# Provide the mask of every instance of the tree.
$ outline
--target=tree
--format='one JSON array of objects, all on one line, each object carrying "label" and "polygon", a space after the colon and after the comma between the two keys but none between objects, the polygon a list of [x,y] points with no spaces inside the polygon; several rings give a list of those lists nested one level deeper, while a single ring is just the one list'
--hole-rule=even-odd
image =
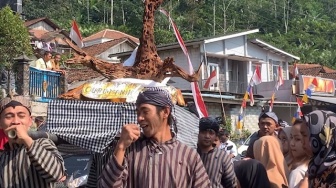
[{"label": "tree", "polygon": [[[7,6],[0,10],[0,66],[4,68],[10,73],[13,69],[13,59],[23,54],[30,55],[32,54],[32,48],[30,42],[29,34],[27,28],[23,24],[22,20],[21,20],[19,15],[14,13],[9,6]],[[7,79],[10,80],[10,78]]]}]

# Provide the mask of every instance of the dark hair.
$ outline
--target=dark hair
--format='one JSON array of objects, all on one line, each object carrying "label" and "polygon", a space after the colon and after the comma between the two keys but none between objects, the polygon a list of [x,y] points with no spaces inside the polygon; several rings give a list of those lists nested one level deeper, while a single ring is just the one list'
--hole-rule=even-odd
[{"label": "dark hair", "polygon": [[225,136],[230,136],[230,132],[228,130],[224,129],[223,132]]},{"label": "dark hair", "polygon": [[45,56],[50,54],[51,55],[53,54],[49,51],[45,51],[44,53],[44,57]]},{"label": "dark hair", "polygon": [[306,124],[305,120],[297,118],[297,120],[296,118],[294,122],[293,125],[300,124]]},{"label": "dark hair", "polygon": [[61,54],[60,53],[56,53],[55,52],[54,57],[58,55],[61,56]]},{"label": "dark hair", "polygon": [[[174,120],[172,115],[172,111],[171,110],[173,109],[170,108],[170,113],[168,117],[168,124],[171,126],[172,125]],[[166,107],[159,106],[155,106],[157,111],[157,115],[159,115],[159,112],[163,111]]]},{"label": "dark hair", "polygon": [[220,130],[217,134],[218,137],[224,136],[225,135],[224,130]]}]

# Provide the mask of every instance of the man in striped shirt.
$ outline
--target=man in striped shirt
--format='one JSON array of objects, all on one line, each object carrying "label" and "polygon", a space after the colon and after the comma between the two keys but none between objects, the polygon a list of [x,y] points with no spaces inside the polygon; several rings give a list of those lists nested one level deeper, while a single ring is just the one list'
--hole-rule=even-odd
[{"label": "man in striped shirt", "polygon": [[63,177],[65,168],[64,167],[63,160],[56,147],[52,141],[48,139],[42,138],[34,141],[28,134],[28,130],[32,123],[29,101],[22,96],[17,96],[13,97],[6,97],[0,101],[0,128],[4,130],[5,134],[8,135],[9,139],[5,145],[3,150],[0,150],[0,162],[1,166],[0,171],[0,187],[40,188],[45,188],[54,187],[54,183],[61,179]]},{"label": "man in striped shirt", "polygon": [[[196,188],[211,187],[209,179],[202,162],[199,156],[195,150],[177,141],[172,129],[175,123],[175,119],[171,112],[174,110],[173,104],[168,92],[159,88],[148,88],[140,93],[136,101],[137,111],[137,119],[139,126],[135,124],[128,124],[123,126],[119,140],[113,155],[110,158],[99,180],[99,187],[106,187],[151,188],[166,188],[170,187],[179,188]],[[143,135],[140,135],[140,127]]]},{"label": "man in striped shirt", "polygon": [[236,188],[236,179],[232,162],[230,156],[224,151],[217,148],[213,144],[216,138],[216,135],[219,131],[219,125],[216,119],[209,117],[205,117],[200,119],[199,125],[198,148],[197,150],[203,162],[206,169],[208,175],[211,181],[212,187],[217,188]]}]

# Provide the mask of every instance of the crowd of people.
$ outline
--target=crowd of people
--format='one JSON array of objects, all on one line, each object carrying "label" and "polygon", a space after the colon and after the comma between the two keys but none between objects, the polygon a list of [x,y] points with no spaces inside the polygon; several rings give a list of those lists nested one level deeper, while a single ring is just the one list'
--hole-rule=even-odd
[{"label": "crowd of people", "polygon": [[[127,187],[131,188],[152,187],[214,187],[279,188],[336,187],[336,134],[335,130],[336,114],[328,111],[317,110],[305,115],[302,119],[298,119],[290,126],[281,126],[277,115],[272,112],[262,112],[259,117],[259,129],[256,136],[252,138],[245,158],[239,161],[231,160],[237,156],[237,147],[230,139],[230,132],[220,129],[220,124],[215,118],[207,117],[200,119],[197,150],[182,143],[176,139],[176,120],[174,112],[174,106],[168,92],[162,89],[153,87],[141,92],[136,100],[137,112],[137,123],[124,125],[118,137],[108,150],[108,155],[96,156],[100,162],[92,165],[98,170],[89,174],[89,186],[96,187]],[[64,162],[53,142],[46,138],[32,140],[27,133],[32,121],[29,103],[21,96],[3,98],[0,103],[0,117],[3,147],[0,151],[0,161],[2,165],[0,169],[0,187],[53,187],[54,183],[64,180],[65,174]],[[16,133],[15,137],[7,137],[12,130]],[[37,117],[35,123],[40,123]],[[3,141],[4,136],[8,141]]]}]

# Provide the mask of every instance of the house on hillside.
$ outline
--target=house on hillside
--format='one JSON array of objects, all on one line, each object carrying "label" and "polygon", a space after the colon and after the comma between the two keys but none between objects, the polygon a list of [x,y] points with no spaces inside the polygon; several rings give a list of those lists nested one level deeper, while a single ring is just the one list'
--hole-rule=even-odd
[{"label": "house on hillside", "polygon": [[108,57],[111,53],[112,54],[129,51],[132,51],[139,45],[132,40],[126,37],[124,38],[114,39],[106,42],[90,45],[92,46],[85,47],[82,49],[86,52],[91,56],[92,56],[108,61],[112,63],[120,63],[120,60],[116,58],[112,58]]},{"label": "house on hillside", "polygon": [[[231,116],[233,125],[235,125],[237,120],[237,116],[239,112],[243,94],[245,93],[248,84],[257,66],[261,69],[262,82],[274,82],[277,78],[279,65],[283,68],[284,80],[289,78],[288,64],[295,60],[299,60],[300,58],[263,41],[258,39],[248,39],[248,35],[260,32],[256,29],[243,32],[208,38],[203,38],[185,42],[194,70],[201,66],[201,79],[199,83],[203,98],[208,109],[209,114],[213,116],[218,116],[222,115],[222,102],[224,106],[225,115]],[[257,123],[261,108],[269,100],[263,96],[263,93],[258,92],[255,86],[254,94],[256,94],[255,105],[247,108],[244,123],[245,127],[251,131],[258,130]],[[175,63],[186,71],[189,70],[187,59],[178,43],[157,46],[159,56],[163,59],[167,57],[174,57]],[[193,99],[190,89],[190,83],[180,78],[171,78],[168,84],[182,89],[182,93],[187,101],[192,101]],[[207,89],[202,88],[213,69],[217,72],[217,77],[218,83]],[[127,58],[130,53],[123,53],[121,54],[115,54],[110,56],[117,56],[123,60]],[[289,120],[289,114],[284,114],[281,118]],[[278,111],[287,111],[287,106]]]},{"label": "house on hillside", "polygon": [[35,50],[42,50],[55,52],[63,54],[64,53],[70,53],[71,49],[68,45],[63,39],[65,37],[69,39],[69,33],[64,30],[57,25],[48,18],[44,17],[40,18],[39,18],[32,20],[31,20],[24,22],[24,25],[28,28],[31,38],[31,44]]},{"label": "house on hillside", "polygon": [[[83,39],[84,46],[87,47],[91,46],[95,44],[98,44],[113,40],[124,38],[127,38],[133,42],[137,44],[139,44],[139,39],[130,35],[127,34],[120,31],[109,29],[105,29],[101,31],[100,31],[89,36]],[[126,50],[122,51],[119,52],[126,52]]]}]

